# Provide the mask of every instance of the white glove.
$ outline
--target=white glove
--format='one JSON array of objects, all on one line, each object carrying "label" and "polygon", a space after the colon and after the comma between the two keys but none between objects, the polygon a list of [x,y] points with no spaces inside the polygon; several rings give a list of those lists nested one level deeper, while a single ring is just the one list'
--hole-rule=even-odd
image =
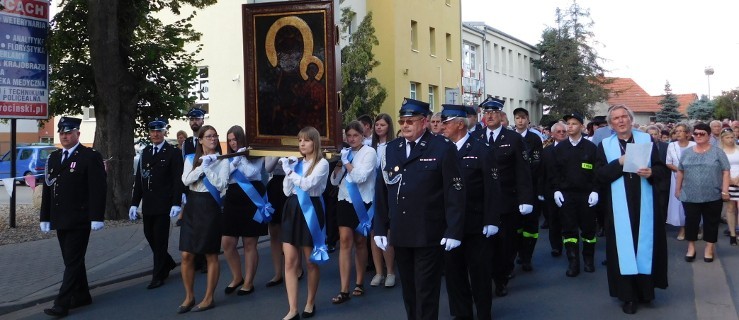
[{"label": "white glove", "polygon": [[186,204],[187,200],[185,193],[182,193],[181,200],[181,205],[184,206]]},{"label": "white glove", "polygon": [[498,233],[499,229],[497,226],[491,225],[487,225],[483,227],[483,231],[482,233],[488,238]]},{"label": "white glove", "polygon": [[519,206],[519,210],[522,215],[526,215],[530,214],[533,210],[533,206],[530,204],[522,204],[520,205]]},{"label": "white glove", "polygon": [[237,168],[241,162],[244,158],[243,156],[236,156],[233,161],[230,162],[230,163],[232,167]]},{"label": "white glove", "polygon": [[591,207],[595,206],[598,202],[599,200],[598,193],[594,192],[591,192],[588,198],[588,203],[590,208]]},{"label": "white glove", "polygon": [[98,230],[103,229],[104,225],[104,222],[102,221],[91,221],[91,228],[93,231],[97,231]]},{"label": "white glove", "polygon": [[448,251],[450,251],[455,248],[461,245],[461,241],[449,238],[442,238],[440,245],[445,246],[445,250]]},{"label": "white glove", "polygon": [[206,168],[213,164],[216,161],[217,155],[213,154],[211,155],[207,155],[201,156],[202,164],[203,167]]},{"label": "white glove", "polygon": [[288,158],[289,162],[288,164],[290,165],[290,170],[294,171],[296,166],[298,162],[298,158],[294,156],[292,156]]},{"label": "white glove", "polygon": [[555,203],[558,207],[562,207],[564,200],[564,198],[561,192],[559,191],[555,191],[554,195],[554,199]]},{"label": "white glove", "polygon": [[236,151],[239,152],[243,152],[247,150],[247,148],[245,147],[241,147],[243,148],[240,148]]},{"label": "white glove", "polygon": [[41,223],[40,221],[40,230],[44,233],[49,233],[50,231],[50,222],[46,221],[42,221]]},{"label": "white glove", "polygon": [[344,148],[340,151],[341,157],[341,161],[343,165],[350,163],[350,161],[348,160],[351,150],[350,148]]},{"label": "white glove", "polygon": [[137,206],[131,206],[129,209],[129,218],[131,221],[135,221],[137,218]]},{"label": "white glove", "polygon": [[284,157],[282,158],[280,158],[279,163],[280,161],[283,170],[286,174],[293,170],[291,168],[291,167],[289,163],[289,159]]},{"label": "white glove", "polygon": [[537,198],[539,201],[543,201],[545,200],[543,195],[538,195]]},{"label": "white glove", "polygon": [[179,206],[172,206],[170,210],[169,216],[172,218],[177,217],[179,214],[181,210],[181,207]]},{"label": "white glove", "polygon": [[387,238],[386,236],[374,236],[373,238],[377,247],[384,251],[386,251],[388,243]]},{"label": "white glove", "polygon": [[352,178],[351,179],[351,175],[347,174],[345,178],[348,183],[350,183],[354,182]]}]

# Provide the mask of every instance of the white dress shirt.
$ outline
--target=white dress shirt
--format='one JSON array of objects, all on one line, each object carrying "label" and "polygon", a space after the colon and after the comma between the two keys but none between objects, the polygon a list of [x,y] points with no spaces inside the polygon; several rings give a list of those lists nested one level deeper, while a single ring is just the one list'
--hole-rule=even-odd
[{"label": "white dress shirt", "polygon": [[486,138],[489,140],[485,142],[489,142],[490,136],[492,134],[494,142],[497,138],[500,133],[503,126],[502,125],[500,126],[494,130],[489,129],[491,128],[486,128]]},{"label": "white dress shirt", "polygon": [[354,155],[352,163],[353,167],[352,171],[348,173],[344,176],[347,170],[345,166],[341,166],[340,171],[331,174],[330,179],[332,185],[339,185],[338,200],[343,200],[353,203],[346,187],[347,178],[357,184],[362,200],[366,203],[372,203],[375,190],[375,171],[377,159],[376,152],[373,148],[366,146],[362,146]]},{"label": "white dress shirt", "polygon": [[303,159],[303,177],[292,171],[283,181],[283,192],[287,197],[295,193],[294,187],[298,187],[305,191],[312,197],[317,197],[322,195],[326,187],[326,183],[329,172],[329,165],[327,160],[321,159],[315,166],[310,175],[306,175],[311,165],[311,160]]},{"label": "white dress shirt", "polygon": [[196,192],[209,192],[205,185],[201,176],[203,172],[212,185],[220,192],[221,196],[224,196],[229,179],[229,164],[227,159],[223,159],[221,160],[217,160],[211,164],[208,168],[204,168],[202,164],[193,169],[193,163],[187,159],[184,164],[182,178],[183,184],[189,188],[189,190]]}]

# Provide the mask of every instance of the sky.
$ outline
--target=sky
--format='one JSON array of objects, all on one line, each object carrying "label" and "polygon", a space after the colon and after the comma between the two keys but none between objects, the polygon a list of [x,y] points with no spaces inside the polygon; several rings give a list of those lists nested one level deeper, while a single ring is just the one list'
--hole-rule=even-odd
[{"label": "sky", "polygon": [[[631,78],[651,95],[662,95],[668,80],[674,94],[687,94],[708,95],[710,80],[710,95],[714,97],[725,91],[739,88],[739,26],[735,17],[739,11],[739,1],[731,0],[676,1],[660,0],[626,0],[616,1],[594,0],[578,0],[579,7],[589,10],[594,24],[591,30],[599,44],[596,48],[598,55],[607,60],[602,64],[608,71],[607,76]],[[555,8],[567,9],[573,0],[462,0],[462,21],[483,21],[488,25],[535,46],[540,41],[542,32],[546,27],[554,27]],[[712,67],[715,73],[708,78],[704,72],[707,67]]]}]

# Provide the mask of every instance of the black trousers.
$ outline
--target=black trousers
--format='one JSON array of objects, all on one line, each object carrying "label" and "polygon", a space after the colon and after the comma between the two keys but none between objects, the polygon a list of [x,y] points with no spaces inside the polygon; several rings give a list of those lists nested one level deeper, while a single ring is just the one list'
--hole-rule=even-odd
[{"label": "black trousers", "polygon": [[407,319],[438,319],[439,302],[444,249],[440,246],[414,248],[408,247],[395,247],[396,260],[401,281],[403,298],[407,316]]},{"label": "black trousers", "polygon": [[563,249],[562,228],[559,209],[560,209],[556,204],[553,199],[547,197],[545,201],[545,210],[547,211],[549,224],[549,239],[550,245],[553,250],[557,250],[562,251]]},{"label": "black trousers", "polygon": [[517,251],[516,245],[518,235],[517,230],[520,226],[521,213],[517,212],[507,212],[500,215],[500,221],[499,232],[493,238],[492,271],[492,276],[496,286],[503,285],[507,285],[508,281],[508,275],[514,270],[514,262]]},{"label": "black trousers", "polygon": [[163,280],[169,275],[169,271],[177,264],[168,252],[168,245],[170,222],[168,214],[149,215],[145,214],[143,216],[144,234],[152,251],[153,259],[152,280]]},{"label": "black trousers", "polygon": [[85,259],[86,252],[89,240],[90,228],[84,228],[80,229],[73,229],[57,230],[57,235],[65,267],[62,283],[57,297],[53,305],[68,309],[72,300],[81,301],[90,299],[89,287],[86,274]]},{"label": "black trousers", "polygon": [[486,238],[483,234],[465,234],[461,246],[445,253],[445,277],[451,316],[456,317],[473,319],[473,300],[476,308],[478,319],[492,319],[491,311],[492,301],[492,277],[490,271],[490,266],[492,262],[492,238]]},{"label": "black trousers", "polygon": [[562,235],[565,239],[574,238],[578,238],[579,231],[582,239],[591,239],[595,238],[596,226],[596,219],[594,209],[589,207],[588,200],[590,192],[562,192],[564,199],[563,206],[559,209],[562,226]]},{"label": "black trousers", "polygon": [[703,220],[703,240],[710,243],[717,243],[719,225],[721,216],[722,206],[722,200],[717,200],[703,203],[695,203],[683,202],[683,206],[685,211],[685,240],[692,241],[696,241],[701,219]]}]

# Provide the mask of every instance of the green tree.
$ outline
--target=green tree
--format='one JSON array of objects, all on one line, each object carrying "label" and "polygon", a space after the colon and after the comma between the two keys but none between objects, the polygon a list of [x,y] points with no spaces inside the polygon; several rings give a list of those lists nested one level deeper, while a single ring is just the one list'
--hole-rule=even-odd
[{"label": "green tree", "polygon": [[666,82],[665,87],[665,93],[659,103],[662,107],[660,111],[656,112],[656,121],[664,123],[675,123],[679,122],[683,119],[683,115],[678,111],[680,105],[675,94],[673,94],[669,82]]},{"label": "green tree", "polygon": [[739,89],[732,89],[734,90],[726,91],[722,92],[722,94],[714,99],[716,107],[715,108],[714,115],[715,119],[719,119],[730,118],[735,120],[739,120]]},{"label": "green tree", "polygon": [[[376,78],[369,76],[373,69],[381,64],[376,60],[372,48],[380,43],[375,35],[375,29],[372,24],[372,12],[369,12],[358,26],[355,32],[348,36],[349,44],[343,48],[341,54],[342,91],[341,108],[343,115],[343,122],[346,124],[361,115],[366,114],[373,117],[378,114],[380,107],[386,98],[388,94]],[[341,20],[342,32],[348,32],[356,13],[347,8],[343,8]]]},{"label": "green tree", "polygon": [[48,42],[51,70],[50,112],[54,115],[69,114],[80,114],[85,107],[94,107],[96,123],[94,146],[107,160],[108,186],[106,219],[119,219],[127,216],[132,184],[132,172],[134,152],[133,143],[136,135],[143,136],[146,122],[157,115],[172,118],[182,117],[183,113],[192,104],[192,99],[187,97],[187,90],[196,74],[196,52],[185,51],[185,44],[199,40],[200,34],[194,31],[190,22],[195,13],[171,24],[165,24],[155,16],[166,9],[177,15],[185,4],[199,9],[216,2],[215,0],[65,0],[58,2],[61,9],[52,22]]},{"label": "green tree", "polygon": [[706,121],[710,120],[714,114],[715,104],[711,101],[710,101],[706,95],[702,95],[700,99],[695,101],[688,106],[687,110],[688,118],[691,119]]},{"label": "green tree", "polygon": [[593,24],[589,11],[580,7],[574,0],[572,4],[567,10],[556,8],[556,28],[549,27],[543,31],[541,43],[536,44],[542,58],[534,61],[534,65],[542,72],[542,78],[533,85],[539,91],[539,102],[545,105],[545,110],[558,114],[567,114],[578,112],[588,117],[592,116],[591,106],[596,103],[607,99],[609,92],[604,86],[614,81],[603,76],[606,70],[600,64],[602,60],[598,55],[595,49],[597,42],[591,29]]}]

